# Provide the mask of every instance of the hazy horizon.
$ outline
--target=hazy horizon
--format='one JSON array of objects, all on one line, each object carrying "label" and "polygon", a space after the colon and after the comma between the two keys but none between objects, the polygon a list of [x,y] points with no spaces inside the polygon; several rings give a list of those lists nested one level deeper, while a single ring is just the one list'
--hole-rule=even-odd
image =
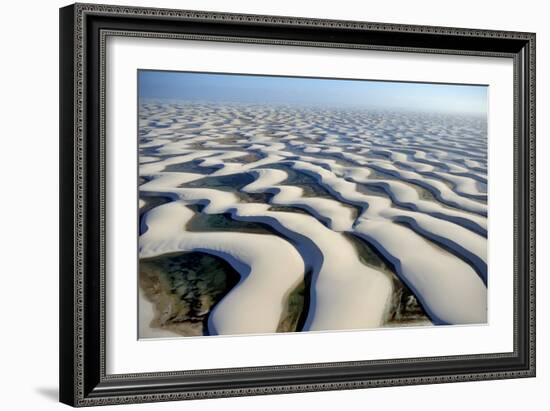
[{"label": "hazy horizon", "polygon": [[360,108],[368,109],[431,112],[438,113],[487,115],[487,86],[475,85],[420,83],[392,81],[314,78],[258,75],[138,70],[138,91],[140,99],[186,101],[190,102],[293,105],[325,107]]}]

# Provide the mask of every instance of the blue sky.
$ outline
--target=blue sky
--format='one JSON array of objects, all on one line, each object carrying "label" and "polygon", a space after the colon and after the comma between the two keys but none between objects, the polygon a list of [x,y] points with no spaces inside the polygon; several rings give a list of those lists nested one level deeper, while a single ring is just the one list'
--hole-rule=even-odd
[{"label": "blue sky", "polygon": [[346,107],[376,109],[404,110],[474,114],[485,114],[487,109],[487,87],[478,85],[458,85],[377,81],[258,76],[254,75],[239,75],[138,70],[139,95],[140,99],[161,99],[208,102],[229,102],[263,104],[281,104],[315,106]]}]

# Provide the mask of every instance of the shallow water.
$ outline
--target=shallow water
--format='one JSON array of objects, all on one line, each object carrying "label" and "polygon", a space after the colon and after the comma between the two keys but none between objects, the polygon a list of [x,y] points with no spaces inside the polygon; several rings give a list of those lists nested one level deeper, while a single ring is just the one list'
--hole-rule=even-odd
[{"label": "shallow water", "polygon": [[240,276],[229,264],[219,257],[199,252],[166,255],[151,259],[141,260],[139,265],[140,279],[140,285],[145,294],[146,298],[154,304],[156,310],[152,326],[168,330],[184,336],[208,335],[208,320],[209,314],[216,304],[238,283]]}]

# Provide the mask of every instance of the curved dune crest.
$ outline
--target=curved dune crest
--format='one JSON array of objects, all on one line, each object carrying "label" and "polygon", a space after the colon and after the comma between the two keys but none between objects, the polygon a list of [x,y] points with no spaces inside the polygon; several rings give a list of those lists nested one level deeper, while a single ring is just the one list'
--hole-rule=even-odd
[{"label": "curved dune crest", "polygon": [[[210,318],[210,331],[219,334],[261,333],[275,332],[281,317],[285,294],[303,280],[304,264],[300,256],[290,244],[276,236],[245,233],[234,233],[220,232],[198,233],[186,231],[185,226],[194,214],[184,203],[177,201],[156,208],[148,212],[145,219],[148,229],[140,238],[140,258],[147,258],[169,253],[195,251],[202,251],[224,258],[242,275],[241,282],[217,305]],[[285,270],[280,269],[275,262],[285,260]]]},{"label": "curved dune crest", "polygon": [[459,195],[450,189],[446,184],[439,180],[425,177],[415,172],[401,170],[392,165],[380,163],[372,164],[372,168],[387,172],[388,172],[404,181],[414,183],[423,186],[429,190],[442,202],[448,205],[485,216],[487,215],[487,206],[481,203]]},{"label": "curved dune crest", "polygon": [[356,227],[356,232],[376,245],[379,250],[392,262],[398,273],[419,296],[433,318],[447,324],[485,323],[487,319],[487,290],[481,279],[469,265],[451,255],[441,252],[435,253],[432,246],[423,241],[419,241],[418,237],[409,230],[403,227],[383,221],[366,220],[359,223]]},{"label": "curved dune crest", "polygon": [[[296,168],[310,173],[318,178],[320,183],[336,194],[341,200],[362,206],[365,210],[356,222],[356,226],[363,219],[396,221],[401,222],[409,220],[414,221],[413,229],[418,226],[425,235],[431,236],[431,240],[445,239],[444,244],[457,253],[467,252],[466,258],[472,255],[478,258],[482,264],[486,264],[486,239],[481,236],[454,223],[426,214],[393,208],[389,199],[363,194],[357,191],[357,184],[340,179],[333,173],[320,167],[310,164],[295,162]],[[453,244],[457,245],[461,248],[453,247]],[[443,213],[447,212],[439,210]]]},{"label": "curved dune crest", "polygon": [[[305,328],[313,330],[336,329],[371,328],[381,325],[387,312],[387,305],[392,289],[391,281],[386,275],[362,264],[359,260],[352,244],[341,234],[327,228],[315,218],[308,215],[268,211],[269,205],[239,203],[236,194],[210,189],[181,188],[172,190],[184,201],[194,203],[207,204],[202,212],[212,214],[231,213],[234,218],[266,224],[293,240],[305,261],[314,271],[311,294],[312,304],[308,313]],[[158,226],[154,234],[172,238],[171,242],[155,241],[152,245],[148,245],[147,234],[151,228],[147,230],[143,238],[147,247],[141,249],[141,256],[145,257],[167,253],[182,247],[182,240],[191,236],[183,231],[176,217],[165,217],[162,221],[164,226],[152,219],[156,215],[151,212],[147,215],[146,223],[148,227],[152,220]],[[286,261],[284,257],[274,256],[270,261],[273,266],[277,266],[280,261]],[[233,237],[234,233],[225,233],[227,238],[240,242],[241,238]],[[216,313],[224,311],[226,307],[221,304],[216,308]],[[170,229],[182,233],[177,238]],[[168,204],[158,208],[169,210]],[[162,191],[161,187],[156,186],[154,191]],[[241,292],[254,292],[254,290],[247,290]],[[163,248],[156,251],[155,246]],[[226,298],[233,295],[233,290]],[[167,248],[167,244],[171,244],[171,248]]]},{"label": "curved dune crest", "polygon": [[307,210],[322,221],[327,221],[327,225],[334,231],[349,231],[353,225],[354,219],[353,210],[339,202],[331,199],[310,197],[306,198],[303,195],[303,189],[294,186],[278,185],[287,178],[287,173],[281,170],[267,169],[258,169],[253,172],[258,178],[252,183],[244,187],[242,191],[254,193],[263,192],[271,192],[275,194],[271,201],[272,204],[294,206],[302,208]]}]

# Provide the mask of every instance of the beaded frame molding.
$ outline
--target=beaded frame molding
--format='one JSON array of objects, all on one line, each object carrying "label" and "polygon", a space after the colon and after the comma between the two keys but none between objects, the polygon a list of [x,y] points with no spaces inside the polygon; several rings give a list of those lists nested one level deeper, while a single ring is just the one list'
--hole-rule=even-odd
[{"label": "beaded frame molding", "polygon": [[[60,300],[60,401],[73,406],[83,406],[345,389],[528,377],[535,377],[535,34],[531,33],[268,16],[86,4],[75,4],[60,9]],[[125,36],[268,44],[496,57],[513,58],[514,75],[514,351],[506,353],[364,361],[203,370],[185,370],[169,372],[110,375],[105,372],[105,141],[105,49],[107,36]]]}]

